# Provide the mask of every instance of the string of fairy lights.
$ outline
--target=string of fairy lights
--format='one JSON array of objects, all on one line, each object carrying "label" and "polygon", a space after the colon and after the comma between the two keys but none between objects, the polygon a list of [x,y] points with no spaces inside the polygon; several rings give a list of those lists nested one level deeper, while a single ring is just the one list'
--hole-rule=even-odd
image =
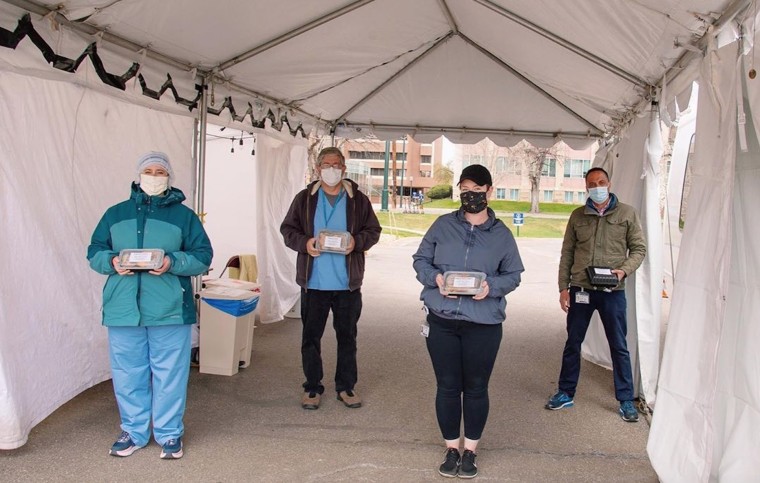
[{"label": "string of fairy lights", "polygon": [[[240,136],[218,135],[220,134],[206,133],[207,137],[219,139],[226,139],[230,141],[231,145],[230,152],[235,154],[235,148],[236,144],[239,146],[244,146],[244,141],[250,139],[252,140],[252,145],[251,154],[253,157],[256,153],[256,137],[254,133],[250,132],[240,131]],[[222,127],[219,131],[224,131],[227,127]]]}]

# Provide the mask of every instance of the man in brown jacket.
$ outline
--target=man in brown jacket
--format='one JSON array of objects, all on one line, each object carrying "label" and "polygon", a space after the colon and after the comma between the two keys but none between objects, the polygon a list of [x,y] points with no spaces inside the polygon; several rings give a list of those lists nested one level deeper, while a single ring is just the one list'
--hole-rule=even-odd
[{"label": "man in brown jacket", "polygon": [[337,362],[335,374],[335,387],[338,399],[350,408],[359,408],[363,402],[354,389],[358,376],[356,357],[357,324],[362,310],[361,288],[365,264],[365,252],[379,241],[381,229],[369,199],[358,189],[358,185],[349,179],[342,179],[346,169],[344,156],[339,149],[330,147],[322,150],[318,155],[316,168],[319,178],[296,195],[280,228],[286,245],[298,253],[296,281],[301,287],[301,317],[303,325],[301,353],[305,378],[302,405],[303,409],[317,409],[324,391],[321,352],[321,339],[331,310],[337,341]]},{"label": "man in brown jacket", "polygon": [[[581,346],[594,311],[598,310],[610,348],[616,397],[620,404],[619,414],[625,422],[638,422],[638,414],[633,404],[634,392],[631,365],[626,338],[627,329],[625,287],[625,279],[639,267],[646,254],[646,245],[639,218],[633,207],[622,203],[609,190],[611,186],[607,172],[601,168],[591,168],[585,176],[589,197],[585,206],[574,210],[568,222],[563,242],[558,277],[561,309],[567,313],[566,321],[568,337],[565,345],[557,393],[548,400],[545,409],[556,410],[573,406],[576,387],[579,379],[581,359]],[[614,288],[592,283],[587,274],[588,267],[599,267],[596,272],[612,276]]]}]

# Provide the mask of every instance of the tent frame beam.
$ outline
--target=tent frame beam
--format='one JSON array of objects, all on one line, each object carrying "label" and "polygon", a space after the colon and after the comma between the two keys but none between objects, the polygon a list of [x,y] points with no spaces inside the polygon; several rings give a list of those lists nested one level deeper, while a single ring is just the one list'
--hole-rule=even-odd
[{"label": "tent frame beam", "polygon": [[377,124],[344,122],[338,125],[342,128],[377,131],[403,131],[408,133],[413,136],[417,133],[428,133],[439,134],[452,133],[456,134],[469,133],[481,134],[485,136],[502,136],[507,135],[558,138],[589,139],[602,139],[602,134],[595,134],[588,132],[556,132],[510,129],[503,129],[503,130],[461,126],[460,127],[452,126],[412,125],[394,124]]},{"label": "tent frame beam", "polygon": [[665,73],[658,84],[659,87],[663,87],[662,82],[672,83],[685,70],[685,66],[689,65],[695,57],[704,55],[704,52],[708,45],[710,38],[725,25],[750,6],[754,0],[735,0],[726,9],[723,13],[712,25],[712,33],[710,29],[696,42],[696,46],[701,52],[695,52],[687,49],[673,64]]},{"label": "tent frame beam", "polygon": [[582,48],[571,42],[524,18],[496,4],[489,0],[473,0],[473,1],[526,28],[543,37],[599,66],[611,73],[639,87],[649,90],[651,84],[635,75]]},{"label": "tent frame beam", "polygon": [[358,0],[354,2],[296,28],[278,37],[245,52],[237,56],[222,62],[213,70],[216,72],[223,71],[268,50],[326,23],[374,1],[375,0]]},{"label": "tent frame beam", "polygon": [[479,51],[484,55],[519,79],[524,83],[529,86],[578,120],[589,127],[594,133],[601,134],[601,131],[592,123],[584,118],[540,87],[515,69],[488,50],[481,46],[465,35],[460,32],[459,35],[464,41]]},{"label": "tent frame beam", "polygon": [[188,72],[196,71],[196,75],[200,82],[207,82],[207,86],[214,82],[221,84],[230,89],[255,98],[261,99],[273,105],[297,112],[301,116],[311,119],[322,126],[330,123],[296,107],[288,105],[281,100],[275,99],[244,87],[214,74],[211,70],[198,67],[190,63],[160,53],[147,47],[81,22],[71,21],[59,12],[38,4],[30,0],[0,0],[7,3],[43,17],[52,15],[55,21],[77,32],[91,36],[101,36],[103,41],[135,53],[145,52],[146,57],[155,60],[164,65]]},{"label": "tent frame beam", "polygon": [[146,57],[150,58],[166,65],[189,72],[196,68],[196,66],[165,55],[141,45],[83,22],[78,22],[69,20],[57,10],[53,10],[29,0],[1,0],[5,3],[10,4],[30,12],[44,17],[52,15],[56,22],[80,33],[91,36],[101,36],[102,40],[130,51],[137,52],[145,52]]},{"label": "tent frame beam", "polygon": [[357,102],[337,118],[336,122],[340,122],[373,97],[379,92],[401,75],[418,63],[436,49],[442,45],[454,35],[453,31],[449,33],[437,41],[425,51],[383,82],[377,87]]}]

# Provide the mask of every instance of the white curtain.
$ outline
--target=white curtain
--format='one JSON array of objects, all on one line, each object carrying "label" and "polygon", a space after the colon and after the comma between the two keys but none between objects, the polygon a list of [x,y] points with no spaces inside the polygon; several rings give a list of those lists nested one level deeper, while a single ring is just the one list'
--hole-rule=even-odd
[{"label": "white curtain", "polygon": [[296,270],[295,265],[296,253],[285,246],[279,228],[295,195],[304,187],[307,162],[307,150],[304,142],[272,134],[260,134],[257,138],[257,181],[256,190],[259,226],[257,233],[257,244],[259,268],[259,280],[262,285],[262,293],[257,312],[262,323],[279,321],[293,307],[300,297],[300,287],[295,283]]},{"label": "white curtain", "polygon": [[36,78],[5,70],[6,64],[0,63],[0,218],[4,227],[0,242],[0,359],[0,449],[14,449],[24,444],[32,427],[78,393],[110,377],[105,330],[101,325],[100,306],[104,278],[88,268],[86,250],[92,230],[107,207],[128,197],[139,155],[148,150],[163,150],[170,156],[176,175],[175,185],[190,194],[192,119],[135,106],[70,82],[79,74],[67,74],[69,82]]},{"label": "white curtain", "polygon": [[694,88],[689,90],[691,97],[686,103],[683,110],[678,115],[677,130],[673,146],[666,190],[664,228],[664,277],[666,290],[672,295],[673,282],[681,241],[680,213],[684,191],[684,182],[692,139],[695,132],[696,122],[698,88],[694,83]]},{"label": "white curtain", "polygon": [[[647,256],[633,277],[627,278],[626,285],[628,334],[627,338],[637,395],[641,392],[647,402],[654,401],[659,367],[659,348],[661,313],[662,267],[661,230],[659,204],[659,161],[662,154],[661,136],[658,116],[653,112],[652,115],[636,119],[621,142],[609,150],[601,150],[594,164],[606,169],[610,175],[612,190],[622,202],[633,206],[639,213],[647,243]],[[599,317],[595,313],[582,348],[583,358],[611,369],[611,361],[608,343]]]},{"label": "white curtain", "polygon": [[[675,282],[671,312],[658,391],[658,401],[649,438],[648,451],[654,468],[663,482],[759,481],[756,460],[760,450],[760,413],[758,405],[760,394],[760,361],[757,356],[760,345],[760,293],[756,277],[759,270],[757,241],[760,234],[755,208],[760,200],[758,193],[758,152],[756,131],[747,132],[751,151],[737,155],[737,54],[737,44],[732,44],[717,51],[711,50],[703,61],[700,78],[695,151],[692,162],[692,182]],[[760,110],[760,105],[753,103],[754,111]]]}]

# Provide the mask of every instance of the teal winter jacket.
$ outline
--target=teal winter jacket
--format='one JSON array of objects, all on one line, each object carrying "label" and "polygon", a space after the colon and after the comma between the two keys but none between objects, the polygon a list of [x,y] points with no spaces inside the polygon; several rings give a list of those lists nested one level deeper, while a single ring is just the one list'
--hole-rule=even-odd
[{"label": "teal winter jacket", "polygon": [[[133,182],[130,198],[109,208],[99,222],[92,236],[87,255],[91,268],[97,272],[108,276],[103,290],[102,323],[107,326],[148,326],[190,324],[196,323],[196,313],[190,276],[205,274],[210,265],[213,253],[210,241],[197,215],[182,203],[186,197],[179,189],[171,188],[165,196],[148,196]],[[170,262],[170,269],[161,275],[154,275],[147,272],[136,272],[132,275],[121,276],[113,269],[112,260],[123,249],[136,249],[140,248],[163,249]]]}]

